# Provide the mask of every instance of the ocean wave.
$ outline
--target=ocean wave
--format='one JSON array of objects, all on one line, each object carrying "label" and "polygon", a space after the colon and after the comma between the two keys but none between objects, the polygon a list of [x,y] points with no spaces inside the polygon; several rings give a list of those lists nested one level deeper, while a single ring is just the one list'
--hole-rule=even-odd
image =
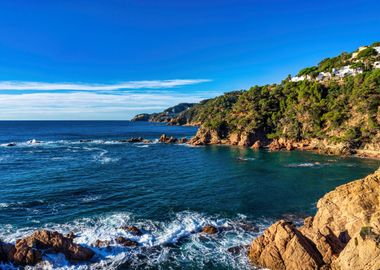
[{"label": "ocean wave", "polygon": [[306,162],[302,163],[294,163],[286,165],[285,166],[285,167],[294,168],[300,168],[315,167],[319,167],[328,166],[329,164],[317,162]]},{"label": "ocean wave", "polygon": [[249,158],[243,157],[238,157],[237,160],[240,161],[254,161],[255,159],[256,158],[251,158],[247,157]]},{"label": "ocean wave", "polygon": [[[243,215],[228,219],[217,216],[208,216],[193,212],[182,212],[176,214],[168,221],[139,220],[129,213],[116,213],[111,215],[92,218],[82,218],[66,224],[47,224],[45,228],[65,233],[72,232],[76,235],[75,242],[92,248],[96,255],[92,261],[82,264],[70,264],[61,254],[45,256],[45,266],[49,269],[91,269],[100,268],[114,269],[126,264],[132,269],[137,269],[151,267],[161,269],[171,265],[175,268],[180,268],[184,265],[189,264],[199,269],[212,265],[230,269],[252,269],[248,262],[244,252],[238,254],[227,251],[231,247],[248,245],[261,231],[268,226],[270,221],[258,221],[254,224],[248,222]],[[0,238],[8,242],[12,242],[31,233],[38,228],[25,228],[19,229],[9,226],[0,227]],[[119,236],[123,236],[138,242],[140,247],[134,248],[128,248],[118,245],[114,239]],[[210,224],[219,228],[220,233],[216,235],[206,235],[198,233],[205,224]],[[142,236],[136,236],[121,228],[127,225],[135,225],[142,230]],[[110,246],[106,248],[96,248],[91,245],[97,240],[110,241]]]},{"label": "ocean wave", "polygon": [[90,202],[99,200],[103,197],[100,195],[88,195],[81,199],[82,202]]},{"label": "ocean wave", "polygon": [[145,145],[138,145],[135,147],[142,148],[147,148],[150,146],[147,144],[143,144]]},{"label": "ocean wave", "polygon": [[10,203],[4,202],[0,203],[0,208],[6,208],[17,207],[21,207],[25,208],[28,207],[32,207],[44,204],[46,202],[43,200],[34,200],[32,201],[26,201],[12,202],[8,202]]}]

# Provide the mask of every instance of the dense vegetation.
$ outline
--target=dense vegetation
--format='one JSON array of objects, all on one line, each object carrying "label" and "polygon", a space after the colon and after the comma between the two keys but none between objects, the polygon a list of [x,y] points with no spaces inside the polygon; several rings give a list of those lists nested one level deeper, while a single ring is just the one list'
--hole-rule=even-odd
[{"label": "dense vegetation", "polygon": [[[353,58],[351,53],[343,53],[337,57],[324,59],[317,66],[306,68],[300,71],[299,75],[309,75],[316,76],[320,72],[326,72],[347,65],[363,68],[362,74],[320,82],[314,79],[297,82],[293,82],[288,78],[277,84],[252,87],[248,90],[230,92],[212,99],[206,100],[180,113],[174,118],[169,120],[171,124],[196,124],[210,130],[215,130],[223,138],[232,133],[263,134],[269,139],[284,138],[296,140],[317,138],[335,142],[346,142],[354,146],[360,146],[366,143],[380,143],[380,110],[380,69],[372,69],[374,61],[379,61],[379,56],[374,48],[370,48],[358,51],[357,56]],[[378,46],[376,42],[373,46]]]},{"label": "dense vegetation", "polygon": [[228,93],[210,100],[189,110],[188,114],[192,113],[192,117],[188,121],[196,123],[200,123],[205,127],[217,130],[227,130],[227,133],[244,131],[249,133],[264,132],[268,138],[277,138],[281,137],[299,140],[309,138],[326,138],[337,141],[347,141],[353,143],[371,141],[379,131],[380,82],[380,68],[352,77],[346,77],[343,82],[332,81],[327,85],[312,81],[292,82],[285,80],[279,85],[254,86],[247,91],[240,91]]},{"label": "dense vegetation", "polygon": [[378,60],[377,51],[370,47],[359,52],[357,56],[358,61],[352,61],[351,54],[343,53],[337,57],[324,59],[317,66],[306,68],[300,71],[299,75],[316,74],[351,63],[351,66],[363,68],[364,72],[355,76],[349,76],[339,80],[331,80],[321,83],[314,80],[306,80],[299,82],[291,82],[288,78],[279,84],[252,87],[248,90],[231,92],[203,102],[182,113],[175,119],[174,123],[181,124],[190,123],[199,124],[208,129],[216,130],[223,136],[236,132],[244,132],[252,134],[264,133],[268,139],[285,138],[297,140],[314,138],[325,139],[335,142],[346,142],[355,145],[371,142],[379,143],[380,113],[380,69],[364,69],[363,67]]}]

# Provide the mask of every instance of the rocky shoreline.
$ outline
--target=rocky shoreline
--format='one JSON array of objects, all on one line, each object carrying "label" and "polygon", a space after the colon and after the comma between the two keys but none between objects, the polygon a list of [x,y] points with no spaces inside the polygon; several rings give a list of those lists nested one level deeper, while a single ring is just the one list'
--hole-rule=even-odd
[{"label": "rocky shoreline", "polygon": [[[260,236],[252,241],[249,246],[237,246],[231,247],[225,252],[244,254],[253,265],[276,270],[304,269],[341,270],[357,269],[362,270],[380,270],[380,167],[376,172],[360,180],[354,181],[338,187],[321,198],[317,205],[318,210],[315,216],[305,218],[303,225],[298,227],[291,222],[284,220],[280,220],[273,224]],[[139,248],[139,243],[132,239],[121,237],[109,240],[98,240],[88,246],[75,243],[75,236],[73,232],[65,235],[55,231],[39,230],[12,243],[0,242],[0,263],[10,263],[17,266],[30,266],[38,265],[44,261],[44,255],[62,253],[70,263],[91,262],[96,259],[94,248],[108,248],[113,245],[117,245],[129,248]],[[329,148],[324,143],[317,140],[297,142],[283,139],[271,140],[258,139],[260,135],[252,139],[249,135],[231,134],[226,140],[221,140],[218,134],[211,131],[202,131],[188,141],[187,138],[178,138],[162,134],[158,142],[167,144],[188,143],[192,145],[221,144],[236,145],[258,149],[266,147],[271,151],[288,150],[298,149],[312,151],[319,151],[321,143],[332,154],[341,154],[343,149],[345,154],[354,154],[351,150],[343,145],[336,148]],[[226,228],[219,228],[212,225],[205,225],[200,229],[191,233],[207,234],[211,235],[219,233]],[[134,143],[152,143],[152,141],[139,137],[123,140],[117,142]],[[122,229],[134,235],[139,236],[143,234],[142,230],[134,226],[126,226]],[[91,142],[91,140],[81,140],[81,142]]]},{"label": "rocky shoreline", "polygon": [[189,144],[196,146],[203,145],[231,145],[247,147],[257,150],[262,148],[266,148],[270,151],[276,151],[285,150],[290,151],[294,150],[313,151],[322,154],[346,156],[354,155],[352,156],[367,158],[380,159],[380,143],[376,144],[367,144],[360,148],[358,148],[348,143],[332,143],[325,139],[314,138],[316,139],[293,140],[284,138],[270,140],[263,134],[235,133],[227,134],[223,134],[219,131],[200,127],[195,136],[189,140]]}]

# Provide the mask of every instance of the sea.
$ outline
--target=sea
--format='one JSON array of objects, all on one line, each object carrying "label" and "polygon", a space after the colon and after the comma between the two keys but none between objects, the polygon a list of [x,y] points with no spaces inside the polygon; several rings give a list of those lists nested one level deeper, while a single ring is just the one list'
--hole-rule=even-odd
[{"label": "sea", "polygon": [[[186,144],[169,144],[159,143],[158,138],[163,134],[170,136],[191,138],[197,131],[197,127],[168,126],[158,123],[120,121],[0,121],[0,240],[12,243],[38,229],[49,229],[64,233],[72,232],[76,235],[75,242],[92,248],[96,255],[91,261],[79,263],[69,263],[62,254],[44,254],[44,269],[255,269],[247,260],[246,247],[272,223],[282,217],[300,225],[304,217],[315,214],[318,199],[341,184],[363,177],[377,169],[380,164],[377,160],[320,155],[311,152],[291,151],[269,152],[229,146],[212,146],[192,147]],[[129,248],[118,245],[115,240],[119,235],[139,242],[139,247]],[[212,225],[218,228],[219,234],[211,235],[199,233],[204,225]],[[121,228],[128,225],[137,226],[144,233],[140,236],[135,236]],[[96,240],[110,240],[110,247],[98,248],[92,247]],[[144,143],[128,143],[123,141],[132,137],[142,137],[151,141]],[[1,269],[18,269],[12,264],[1,264]]]}]

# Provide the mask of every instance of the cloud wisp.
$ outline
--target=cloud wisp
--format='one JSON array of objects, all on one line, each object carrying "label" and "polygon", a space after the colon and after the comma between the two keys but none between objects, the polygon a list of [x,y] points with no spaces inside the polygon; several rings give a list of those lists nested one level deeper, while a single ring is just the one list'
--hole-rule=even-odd
[{"label": "cloud wisp", "polygon": [[170,93],[159,91],[155,93],[141,93],[101,94],[94,92],[78,92],[64,93],[52,92],[15,94],[0,94],[0,120],[82,120],[93,119],[97,120],[122,119],[129,119],[138,113],[145,112],[157,112],[181,102],[198,102],[203,99],[208,98],[215,94],[211,92],[201,92],[196,94],[176,93]]},{"label": "cloud wisp", "polygon": [[176,79],[172,80],[153,80],[131,81],[124,82],[113,84],[102,84],[80,83],[61,83],[39,82],[11,81],[0,81],[0,90],[8,90],[12,91],[17,90],[28,90],[51,91],[59,90],[94,91],[107,91],[127,89],[157,89],[170,88],[203,83],[212,81],[207,79]]}]

